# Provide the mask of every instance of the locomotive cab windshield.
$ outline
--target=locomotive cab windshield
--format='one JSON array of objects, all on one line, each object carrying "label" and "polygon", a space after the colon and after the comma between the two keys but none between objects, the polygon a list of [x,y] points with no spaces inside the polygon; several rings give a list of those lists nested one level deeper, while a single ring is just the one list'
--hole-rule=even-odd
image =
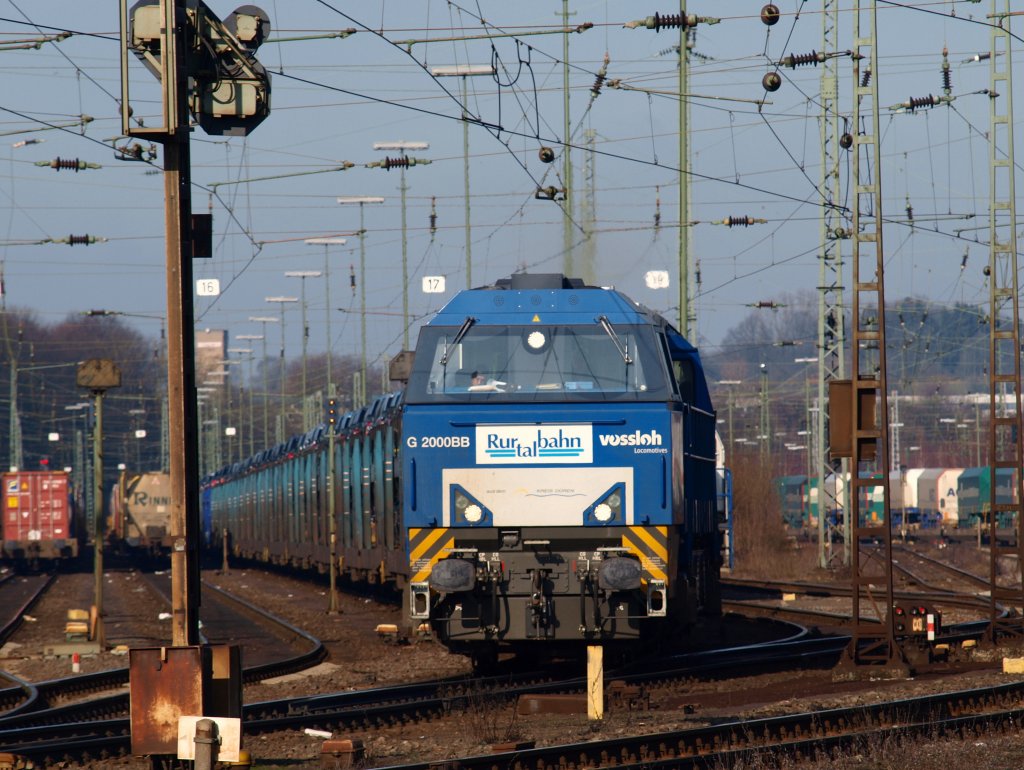
[{"label": "locomotive cab windshield", "polygon": [[603,315],[591,325],[485,325],[477,323],[458,327],[433,326],[422,329],[406,399],[413,404],[485,399],[491,401],[581,401],[592,400],[665,401],[674,391],[654,330],[650,325],[612,324]]}]

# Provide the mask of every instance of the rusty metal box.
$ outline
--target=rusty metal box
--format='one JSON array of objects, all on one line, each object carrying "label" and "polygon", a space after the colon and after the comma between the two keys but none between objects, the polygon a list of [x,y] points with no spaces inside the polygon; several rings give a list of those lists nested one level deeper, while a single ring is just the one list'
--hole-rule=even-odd
[{"label": "rusty metal box", "polygon": [[241,717],[242,701],[240,648],[234,644],[130,649],[129,654],[131,741],[133,755],[177,755],[178,723],[181,716]]},{"label": "rusty metal box", "polygon": [[364,756],[364,748],[362,740],[342,739],[325,740],[321,749],[321,770],[341,770],[354,767],[362,763]]}]

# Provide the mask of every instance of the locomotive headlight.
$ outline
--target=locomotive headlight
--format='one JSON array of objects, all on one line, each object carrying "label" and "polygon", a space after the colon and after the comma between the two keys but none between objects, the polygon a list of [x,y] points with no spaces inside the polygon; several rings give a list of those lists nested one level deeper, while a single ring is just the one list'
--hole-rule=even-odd
[{"label": "locomotive headlight", "polygon": [[543,348],[546,342],[546,337],[541,331],[532,331],[527,337],[526,342],[529,347],[534,350],[539,350]]},{"label": "locomotive headlight", "polygon": [[452,521],[453,525],[486,526],[491,526],[491,513],[486,507],[457,485],[452,485],[451,498]]},{"label": "locomotive headlight", "polygon": [[621,482],[616,484],[595,499],[591,506],[583,511],[583,524],[593,526],[606,526],[621,525],[625,523],[625,491],[624,486]]}]

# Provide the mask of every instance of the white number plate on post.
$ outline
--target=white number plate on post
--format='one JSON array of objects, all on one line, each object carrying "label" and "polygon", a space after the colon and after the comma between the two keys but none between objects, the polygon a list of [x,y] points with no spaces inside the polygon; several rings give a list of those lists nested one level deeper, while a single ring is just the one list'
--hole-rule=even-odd
[{"label": "white number plate on post", "polygon": [[219,279],[199,279],[196,283],[197,291],[198,296],[218,296],[220,293],[220,284]]}]

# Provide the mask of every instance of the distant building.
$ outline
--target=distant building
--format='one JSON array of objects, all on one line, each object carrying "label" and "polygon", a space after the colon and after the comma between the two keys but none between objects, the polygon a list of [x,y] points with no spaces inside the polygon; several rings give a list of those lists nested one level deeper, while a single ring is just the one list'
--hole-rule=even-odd
[{"label": "distant building", "polygon": [[197,384],[214,385],[222,385],[228,383],[228,367],[222,362],[226,359],[227,343],[227,330],[213,330],[207,329],[195,332],[195,356],[196,380]]}]

